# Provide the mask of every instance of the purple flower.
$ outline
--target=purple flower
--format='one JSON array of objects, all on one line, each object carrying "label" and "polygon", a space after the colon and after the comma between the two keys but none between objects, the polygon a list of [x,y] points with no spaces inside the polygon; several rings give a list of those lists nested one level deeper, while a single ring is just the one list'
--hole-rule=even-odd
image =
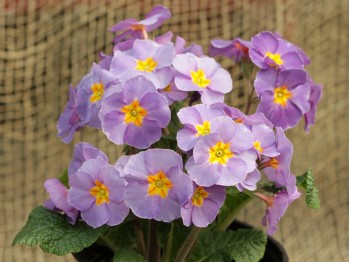
[{"label": "purple flower", "polygon": [[309,99],[310,89],[309,85],[306,81],[307,79],[307,75],[306,71],[299,69],[286,70],[281,72],[271,69],[267,70],[262,70],[258,72],[254,85],[257,93],[261,100],[260,104],[258,105],[257,112],[262,112],[266,117],[269,120],[276,126],[282,127],[283,130],[296,126],[304,114],[310,110],[310,104]]},{"label": "purple flower", "polygon": [[124,169],[126,179],[128,183],[125,199],[126,203],[131,209],[135,215],[141,218],[154,219],[158,221],[169,222],[180,217],[181,206],[185,203],[192,194],[192,183],[188,176],[183,171],[182,157],[172,150],[164,149],[150,149],[146,151],[138,153],[130,158]]},{"label": "purple flower", "polygon": [[270,32],[262,32],[252,37],[251,46],[249,50],[249,54],[251,59],[259,68],[264,69],[274,68],[283,70],[288,69],[299,69],[304,67],[303,59],[300,55],[300,51],[292,44]]},{"label": "purple flower", "polygon": [[142,149],[149,147],[150,145],[159,140],[162,134],[160,129],[167,126],[170,120],[170,110],[167,102],[165,98],[157,92],[152,82],[143,77],[139,76],[128,80],[115,87],[122,90],[112,94],[104,99],[99,116],[102,123],[102,130],[107,136],[109,140],[116,144],[127,144]]},{"label": "purple flower", "polygon": [[185,151],[191,150],[195,145],[200,137],[207,135],[211,133],[211,120],[215,118],[220,116],[224,116],[223,109],[219,106],[211,105],[199,104],[194,106],[180,109],[178,113],[179,120],[184,126],[177,134],[177,140],[179,148]]},{"label": "purple flower", "polygon": [[308,82],[311,90],[309,99],[310,105],[310,110],[304,114],[305,123],[304,130],[305,128],[306,132],[309,132],[309,128],[310,126],[315,124],[316,111],[318,103],[319,103],[322,95],[322,91],[323,89],[322,85],[314,83],[311,78],[308,78]]},{"label": "purple flower", "polygon": [[180,54],[175,57],[173,64],[174,68],[180,73],[175,78],[175,82],[178,89],[185,91],[196,91],[200,93],[202,102],[206,104],[211,104],[224,101],[224,95],[232,90],[232,80],[230,74],[226,70],[222,69],[218,63],[212,58],[206,56],[198,57],[191,53],[187,53],[185,54]]},{"label": "purple flower", "polygon": [[200,138],[193,150],[193,156],[186,162],[186,168],[191,179],[201,186],[210,186],[214,185],[233,186],[244,181],[248,173],[252,172],[256,167],[256,153],[252,150],[253,144],[253,135],[244,125],[235,123],[228,117],[221,117],[213,120],[213,133]]},{"label": "purple flower", "polygon": [[114,166],[119,173],[121,177],[124,177],[124,168],[125,166],[128,162],[131,156],[129,155],[124,155],[120,157],[117,161]]},{"label": "purple flower", "polygon": [[189,226],[192,224],[197,227],[206,227],[214,221],[220,209],[224,202],[226,196],[225,187],[220,186],[216,186],[206,187],[198,186],[193,182],[193,194],[189,199],[186,204],[181,207],[181,215],[183,222],[185,226]]},{"label": "purple flower", "polygon": [[183,100],[187,98],[188,94],[188,92],[182,91],[177,88],[174,81],[175,74],[175,70],[171,70],[173,71],[172,76],[173,74],[172,79],[169,85],[162,89],[160,89],[158,90],[160,94],[162,94],[167,100],[169,105],[173,104],[174,102]]},{"label": "purple flower", "polygon": [[73,158],[70,163],[68,169],[68,177],[69,177],[76,173],[79,168],[81,167],[84,162],[90,159],[97,159],[95,158],[100,157],[106,162],[108,162],[108,159],[106,155],[101,151],[90,144],[85,142],[82,142],[75,145],[73,154]]},{"label": "purple flower", "polygon": [[102,158],[98,157],[99,158],[87,160],[72,177],[71,175],[69,182],[70,188],[68,192],[68,202],[77,209],[81,211],[81,217],[87,224],[94,228],[100,227],[104,224],[113,226],[121,223],[127,215],[129,211],[128,207],[124,204],[124,199],[126,188],[126,183],[123,178],[120,177],[118,171],[112,166],[105,162]]},{"label": "purple flower", "polygon": [[248,191],[253,191],[257,189],[257,185],[256,184],[260,181],[261,175],[258,169],[256,169],[252,172],[247,174],[247,175],[246,179],[242,182],[237,184],[236,186],[238,190],[242,192],[245,189],[250,190]]},{"label": "purple flower", "polygon": [[243,59],[250,59],[249,54],[249,49],[251,44],[249,41],[245,41],[239,38],[235,38],[235,39],[227,41],[227,40],[216,39],[211,41],[211,44],[209,49],[209,53],[211,56],[215,56],[222,55],[232,59],[236,62],[238,62],[242,60]]},{"label": "purple flower", "polygon": [[293,146],[291,142],[287,138],[281,128],[276,128],[276,142],[277,150],[280,154],[277,156],[269,158],[264,158],[262,162],[261,168],[263,168],[265,173],[270,181],[275,182],[277,187],[286,187],[289,193],[293,193],[295,190],[295,186],[296,182],[295,177],[290,172],[290,165],[293,152]]},{"label": "purple flower", "polygon": [[259,159],[261,155],[272,157],[276,156],[280,154],[277,150],[276,145],[276,140],[274,130],[270,127],[264,124],[259,124],[257,125],[253,125],[251,128],[254,138],[254,142],[253,144],[256,151],[259,157]]},{"label": "purple flower", "polygon": [[289,206],[292,202],[300,197],[300,192],[296,191],[295,192],[295,193],[291,195],[286,192],[285,190],[279,192],[273,197],[268,197],[263,195],[259,193],[256,193],[260,198],[264,200],[267,205],[267,208],[266,213],[262,220],[262,222],[263,226],[267,226],[267,233],[268,235],[272,235],[277,229],[277,225]]},{"label": "purple flower", "polygon": [[153,41],[149,40],[137,40],[133,44],[131,50],[123,52],[119,51],[115,52],[113,60],[112,60],[110,72],[122,81],[129,79],[136,76],[143,76],[153,82],[157,89],[165,88],[170,82],[172,78],[172,72],[171,65],[174,58],[175,50],[172,42],[164,45],[160,45]]},{"label": "purple flower", "polygon": [[125,37],[130,36],[133,38],[147,38],[147,32],[149,32],[156,29],[162,25],[164,21],[168,20],[171,16],[170,11],[166,7],[162,6],[156,6],[147,14],[145,20],[138,21],[135,19],[127,19],[120,22],[112,27],[112,28],[109,30],[113,32],[126,31],[116,36],[112,42],[117,43],[124,39]]},{"label": "purple flower", "polygon": [[68,222],[71,224],[75,224],[76,221],[79,214],[79,211],[69,204],[67,195],[68,193],[68,189],[57,179],[53,178],[45,181],[44,186],[46,190],[49,194],[50,195],[50,199],[45,203],[45,207],[51,210],[64,212],[67,216]]},{"label": "purple flower", "polygon": [[81,127],[85,126],[84,125],[82,121],[79,117],[77,111],[77,89],[70,85],[69,92],[69,99],[66,105],[64,110],[60,115],[57,124],[57,128],[58,132],[57,136],[61,138],[62,142],[67,143],[71,142],[76,131],[78,131]]},{"label": "purple flower", "polygon": [[79,84],[77,86],[78,91],[77,94],[77,111],[80,119],[86,124],[93,127],[100,128],[100,121],[98,117],[98,113],[100,109],[102,99],[109,84],[118,82],[115,76],[106,70],[101,68],[98,64],[94,64],[89,74],[83,77]]}]

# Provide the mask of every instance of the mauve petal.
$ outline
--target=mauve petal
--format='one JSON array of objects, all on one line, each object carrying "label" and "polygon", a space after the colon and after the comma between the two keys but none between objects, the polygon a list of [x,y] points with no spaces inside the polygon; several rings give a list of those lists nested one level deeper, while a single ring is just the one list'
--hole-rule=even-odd
[{"label": "mauve petal", "polygon": [[299,69],[289,69],[291,70],[287,70],[280,72],[278,82],[278,86],[288,86],[286,87],[290,90],[292,90],[297,86],[305,84],[307,79],[307,73],[305,70]]},{"label": "mauve petal", "polygon": [[138,21],[136,19],[130,18],[132,19],[127,19],[120,22],[115,25],[109,29],[112,32],[116,32],[122,30],[127,30],[131,28],[131,25],[133,25],[137,23]]},{"label": "mauve petal", "polygon": [[127,72],[135,69],[136,65],[136,59],[127,55],[126,55],[121,52],[118,52],[114,54],[114,58],[112,59],[110,71],[113,74],[117,77],[119,78],[126,74]]},{"label": "mauve petal", "polygon": [[188,176],[184,173],[182,172],[180,168],[176,167],[172,167],[167,173],[167,176],[170,180],[172,182],[173,186],[169,191],[169,195],[168,196],[172,199],[176,201],[181,205],[183,205],[192,195],[193,191],[192,182]]},{"label": "mauve petal", "polygon": [[144,60],[150,57],[151,58],[154,56],[159,46],[158,44],[151,40],[144,40],[136,39],[132,48],[132,52],[131,55],[137,59],[140,60]]},{"label": "mauve petal", "polygon": [[109,140],[118,145],[124,144],[124,137],[126,129],[128,125],[124,123],[124,121],[125,115],[119,112],[115,111],[110,111],[112,112],[107,113],[102,121],[102,130],[106,135]]},{"label": "mauve petal", "polygon": [[186,169],[191,179],[201,186],[211,186],[217,183],[220,178],[220,174],[216,171],[215,166],[216,165],[198,164],[197,164],[193,162],[193,158],[191,158],[187,161],[186,165]]},{"label": "mauve petal", "polygon": [[158,5],[160,6],[156,6],[146,15],[146,19],[142,20],[138,23],[143,24],[146,26],[147,33],[157,28],[163,24],[163,22],[171,18],[171,13],[168,8],[167,8],[164,6]]},{"label": "mauve petal", "polygon": [[264,57],[267,52],[274,53],[272,54],[276,53],[279,43],[279,42],[275,36],[272,33],[268,32],[262,32],[252,37],[251,41],[252,43],[252,48],[254,48],[258,49],[260,53],[261,53]]},{"label": "mauve petal", "polygon": [[109,165],[100,169],[98,175],[98,180],[106,186],[108,187],[109,191],[109,198],[111,201],[116,203],[122,201],[125,195],[126,187],[126,183],[124,179],[120,177],[118,172],[113,166]]},{"label": "mauve petal", "polygon": [[258,169],[256,169],[252,172],[248,173],[246,179],[241,183],[237,184],[237,188],[242,192],[245,189],[252,191],[256,190],[257,186],[256,184],[258,183],[261,177],[261,175]]},{"label": "mauve petal", "polygon": [[220,206],[215,202],[210,199],[204,199],[202,207],[200,207],[194,206],[193,209],[192,214],[192,218],[193,224],[197,227],[206,227],[214,221],[217,216],[218,213],[221,206]]},{"label": "mauve petal", "polygon": [[268,69],[264,70],[261,70],[257,73],[256,78],[254,82],[255,91],[259,97],[262,95],[265,90],[268,90],[273,92],[275,87],[276,87],[278,76],[278,71],[274,69]]},{"label": "mauve petal", "polygon": [[167,43],[167,44],[160,46],[157,50],[153,57],[154,60],[157,61],[157,67],[155,68],[159,69],[162,68],[166,66],[170,66],[172,63],[175,55],[175,51],[173,43]]},{"label": "mauve petal", "polygon": [[309,91],[310,89],[308,84],[304,84],[306,85],[300,85],[292,90],[292,94],[293,96],[290,101],[299,108],[302,113],[303,114],[304,114],[310,110],[309,93]]},{"label": "mauve petal", "polygon": [[271,114],[271,122],[278,126],[282,127],[283,130],[296,126],[300,119],[301,119],[302,115],[301,111],[293,104],[289,102],[287,102],[286,106],[282,108],[282,107],[277,108],[277,110],[274,110]]},{"label": "mauve petal", "polygon": [[204,120],[203,118],[202,120],[202,116],[201,112],[208,106],[201,104],[200,104],[190,107],[181,108],[177,114],[181,123],[184,124],[188,124],[194,126],[197,124],[202,124]]},{"label": "mauve petal", "polygon": [[[183,224],[188,227],[192,224],[192,213],[193,207],[194,206],[190,205],[189,204],[187,208],[187,203],[186,206],[182,206],[181,209],[181,217],[183,221]],[[189,201],[191,201],[190,199]]]},{"label": "mauve petal", "polygon": [[252,132],[254,137],[254,141],[259,141],[261,145],[262,148],[265,148],[271,146],[275,141],[276,140],[274,131],[273,130],[273,129],[264,124],[260,124],[258,125],[253,125],[252,128]]},{"label": "mauve petal", "polygon": [[142,76],[137,76],[126,81],[123,86],[124,101],[128,104],[132,102],[136,99],[140,101],[144,95],[148,94],[149,93],[157,93],[157,91],[154,84],[149,80]]},{"label": "mauve petal", "polygon": [[282,66],[283,66],[283,68],[287,70],[290,69],[303,68],[304,64],[302,59],[300,55],[296,52],[291,52],[284,54],[281,58],[284,62]]},{"label": "mauve petal", "polygon": [[188,77],[180,75],[177,75],[175,78],[175,83],[178,89],[184,91],[198,91],[202,92],[203,90],[204,89],[200,87],[193,83],[193,81]]},{"label": "mauve petal", "polygon": [[177,36],[176,39],[175,44],[175,48],[176,54],[178,54],[182,53],[183,49],[184,50],[186,43],[185,39],[179,36]]},{"label": "mauve petal", "polygon": [[275,144],[273,144],[269,147],[263,148],[263,152],[260,154],[262,155],[270,157],[274,157],[280,155],[280,154],[277,149]]},{"label": "mauve petal", "polygon": [[124,175],[124,168],[125,166],[128,162],[131,156],[124,155],[120,157],[119,157],[117,161],[114,166],[114,167],[119,173],[120,177],[124,177],[125,173]]},{"label": "mauve petal", "polygon": [[68,192],[68,189],[57,179],[53,178],[45,181],[44,186],[46,190],[49,194],[52,202],[56,207],[65,212],[71,210],[73,207],[68,204],[67,196]]},{"label": "mauve petal", "polygon": [[181,207],[179,203],[168,197],[164,199],[159,199],[158,204],[158,212],[155,214],[154,219],[158,221],[169,222],[181,217],[181,212],[180,214]]},{"label": "mauve petal", "polygon": [[139,181],[143,181],[144,183],[148,183],[147,180],[147,176],[151,173],[146,166],[145,159],[144,161],[145,152],[141,152],[136,155],[131,156],[129,160],[125,166],[124,169],[125,178],[129,179],[136,179]]},{"label": "mauve petal", "polygon": [[213,91],[209,89],[204,90],[206,91],[201,92],[201,99],[202,103],[210,105],[216,103],[220,103],[224,102],[224,94]]},{"label": "mauve petal", "polygon": [[221,93],[229,93],[232,89],[232,80],[231,75],[227,71],[222,68],[218,68],[216,72],[211,76],[210,81],[211,79],[210,88],[212,90]]},{"label": "mauve petal", "polygon": [[[83,211],[87,210],[90,206],[95,205],[95,199],[89,192],[89,190],[71,187],[68,191],[68,203],[75,208],[81,211]],[[94,184],[90,189],[95,186]]]},{"label": "mauve petal", "polygon": [[118,224],[122,223],[128,214],[129,212],[129,208],[125,205],[124,201],[117,203],[111,202],[107,205],[110,215],[107,225],[112,226],[118,225]]},{"label": "mauve petal", "polygon": [[230,147],[233,152],[240,153],[249,149],[253,147],[253,142],[254,140],[252,132],[245,126],[242,124],[237,124],[233,122],[233,124],[236,128],[236,130],[234,134],[231,139],[231,145]]},{"label": "mauve petal", "polygon": [[206,56],[202,56],[204,57],[197,58],[198,64],[198,69],[202,69],[206,77],[206,78],[211,79],[216,73],[220,66],[213,58]]},{"label": "mauve petal", "polygon": [[90,190],[95,184],[94,185],[96,178],[97,180],[97,175],[101,166],[107,166],[108,164],[102,158],[98,157],[98,158],[85,161],[75,174],[70,177],[69,179],[69,183],[70,187],[75,187],[87,190]]},{"label": "mauve petal", "polygon": [[233,186],[244,181],[247,175],[247,166],[245,161],[239,158],[232,157],[229,161],[228,160],[227,166],[220,166],[219,171],[219,178],[217,182],[216,183],[217,185],[228,186]]},{"label": "mauve petal", "polygon": [[144,152],[144,160],[147,165],[147,169],[153,174],[158,173],[156,172],[163,171],[164,173],[168,173],[166,172],[173,167],[177,167],[181,170],[183,169],[183,165],[181,156],[174,151],[173,151],[169,149],[151,149]]},{"label": "mauve petal", "polygon": [[198,69],[196,56],[190,53],[185,53],[187,54],[180,54],[176,55],[173,61],[173,65],[176,70],[177,71],[186,76],[190,77],[191,75],[191,71],[195,71],[195,73]]},{"label": "mauve petal", "polygon": [[159,44],[164,45],[170,42],[171,42],[171,41],[173,37],[173,33],[170,31],[167,32],[162,35],[158,36],[155,37],[155,41]]},{"label": "mauve petal", "polygon": [[268,69],[271,67],[265,63],[265,61],[264,57],[260,52],[260,51],[252,47],[252,48],[249,49],[249,55],[253,63],[259,67],[261,69]]},{"label": "mauve petal", "polygon": [[171,67],[165,67],[160,69],[155,72],[151,73],[145,72],[144,74],[147,79],[154,83],[156,89],[161,89],[167,87],[170,83],[172,79],[173,75],[173,71]]},{"label": "mauve petal", "polygon": [[242,152],[244,153],[237,154],[233,157],[238,158],[239,158],[245,161],[247,170],[247,173],[253,172],[257,167],[256,161],[257,157],[255,149],[252,148],[252,149]]},{"label": "mauve petal", "polygon": [[193,148],[196,144],[198,140],[199,137],[196,136],[197,132],[192,129],[188,127],[184,127],[184,128],[178,131],[176,139],[177,139],[177,141],[178,147],[184,151],[188,151]]},{"label": "mauve petal", "polygon": [[98,206],[94,204],[88,209],[84,211],[81,212],[81,216],[84,221],[89,225],[94,228],[96,228],[106,224],[110,217],[110,214],[106,203],[105,203]]},{"label": "mauve petal", "polygon": [[147,148],[160,139],[162,134],[161,129],[161,128],[157,122],[149,120],[146,118],[144,118],[141,126],[137,126],[133,124],[129,124],[125,132],[124,139],[125,137],[125,143],[129,145],[133,146],[139,149],[145,149]]},{"label": "mauve petal", "polygon": [[171,114],[168,104],[165,98],[161,95],[157,93],[151,93],[147,94],[141,99],[140,104],[147,112],[146,118],[149,120],[152,120],[158,123],[159,126],[163,128],[167,126],[170,122]]},{"label": "mauve petal", "polygon": [[210,148],[214,146],[218,140],[219,142],[221,137],[220,134],[210,134],[203,137],[200,137],[193,150],[193,155],[195,163],[199,164],[207,162],[209,158],[209,152]]}]

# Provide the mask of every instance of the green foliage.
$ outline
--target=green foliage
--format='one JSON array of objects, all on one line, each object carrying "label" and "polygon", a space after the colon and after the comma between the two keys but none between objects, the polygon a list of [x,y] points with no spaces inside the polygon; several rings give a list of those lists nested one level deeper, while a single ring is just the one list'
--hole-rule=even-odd
[{"label": "green foliage", "polygon": [[237,262],[253,262],[258,261],[263,257],[267,241],[267,236],[263,231],[256,229],[240,229],[236,231],[224,231],[226,232],[210,231],[202,232],[199,237],[189,257],[188,262],[229,262],[233,259]]},{"label": "green foliage", "polygon": [[306,195],[305,200],[308,207],[315,209],[319,209],[320,207],[320,202],[318,193],[318,189],[315,187],[313,174],[311,169],[310,169],[302,175],[301,176],[297,176],[297,186],[300,187],[304,188],[306,191]]},{"label": "green foliage", "polygon": [[13,241],[12,245],[20,244],[30,246],[39,246],[44,252],[62,256],[71,253],[76,253],[91,245],[96,241],[100,234],[104,233],[106,229],[105,226],[94,229],[83,222],[78,222],[74,225],[69,224],[65,216],[51,211],[41,206],[37,206],[31,213],[23,229],[18,233]]},{"label": "green foliage", "polygon": [[163,135],[160,139],[160,140],[153,144],[152,147],[153,148],[160,148],[176,150],[177,145],[177,141],[175,136],[171,135]]},{"label": "green foliage", "polygon": [[178,131],[182,126],[182,125],[177,116],[177,114],[182,107],[183,109],[184,103],[184,101],[180,101],[175,103],[171,106],[171,120],[167,128],[168,128],[170,134],[174,136],[176,136],[176,135]]},{"label": "green foliage", "polygon": [[120,262],[124,261],[131,262],[146,262],[145,258],[140,254],[134,250],[130,248],[125,248],[127,249],[123,249],[116,253],[113,258],[113,262]]},{"label": "green foliage", "polygon": [[69,188],[69,180],[68,175],[68,171],[67,169],[62,172],[60,178],[59,176],[59,180],[62,184],[68,188]]}]

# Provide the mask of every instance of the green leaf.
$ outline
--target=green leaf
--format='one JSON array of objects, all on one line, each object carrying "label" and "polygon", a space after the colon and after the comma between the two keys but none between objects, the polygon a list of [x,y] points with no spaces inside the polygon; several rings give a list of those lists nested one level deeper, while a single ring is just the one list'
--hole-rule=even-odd
[{"label": "green leaf", "polygon": [[73,252],[76,253],[93,244],[97,239],[106,229],[105,226],[94,229],[83,222],[79,221],[74,225],[69,224],[65,216],[49,210],[41,206],[37,206],[31,213],[25,225],[19,233],[18,233],[13,241],[12,245],[20,244],[30,246],[39,246],[44,252],[62,256]]},{"label": "green leaf", "polygon": [[167,128],[168,128],[170,134],[176,136],[176,135],[178,131],[182,126],[182,125],[177,116],[177,114],[182,107],[183,109],[184,104],[184,101],[180,101],[175,103],[171,106],[171,120]]},{"label": "green leaf", "polygon": [[68,188],[69,188],[69,180],[68,175],[68,171],[67,169],[62,172],[60,178],[59,176],[59,180],[62,184]]},{"label": "green leaf", "polygon": [[188,262],[208,262],[225,261],[229,262],[233,259],[237,262],[253,262],[258,261],[263,257],[267,241],[267,236],[263,231],[256,229],[240,229],[236,231],[231,231],[231,230],[223,232],[213,231],[208,231],[201,233],[189,257]]},{"label": "green leaf", "polygon": [[118,253],[117,252],[113,258],[113,262],[121,262],[125,261],[130,262],[146,262],[145,258],[140,254],[134,250],[130,248],[120,250]]},{"label": "green leaf", "polygon": [[266,182],[268,183],[265,183],[261,185],[259,185],[259,189],[261,189],[267,192],[271,193],[276,194],[280,191],[286,188],[283,187],[277,188],[275,184],[276,183],[270,182]]},{"label": "green leaf", "polygon": [[177,145],[177,141],[175,136],[171,135],[163,135],[160,139],[160,140],[153,144],[152,147],[153,148],[160,148],[171,149],[176,150]]},{"label": "green leaf", "polygon": [[226,197],[224,205],[221,207],[220,212],[218,217],[217,228],[220,230],[224,231],[234,220],[236,216],[239,211],[245,204],[252,199],[252,196],[242,193],[235,189],[231,188],[227,188],[226,193]]},{"label": "green leaf", "polygon": [[305,200],[308,207],[315,209],[319,209],[320,207],[320,202],[318,193],[318,189],[315,187],[313,174],[311,169],[310,169],[302,175],[301,176],[297,176],[297,186],[305,189],[306,191],[306,195]]}]

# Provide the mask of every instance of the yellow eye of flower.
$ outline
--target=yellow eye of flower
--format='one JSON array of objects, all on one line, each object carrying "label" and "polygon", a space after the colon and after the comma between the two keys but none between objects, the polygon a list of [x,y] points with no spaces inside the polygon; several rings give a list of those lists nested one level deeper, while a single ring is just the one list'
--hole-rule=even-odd
[{"label": "yellow eye of flower", "polygon": [[148,187],[148,194],[151,195],[157,195],[161,197],[161,198],[165,198],[168,196],[168,192],[172,187],[173,185],[170,179],[168,179],[164,172],[160,171],[159,172],[153,175],[149,175],[147,179],[149,184]]},{"label": "yellow eye of flower", "polygon": [[211,131],[210,126],[210,122],[208,121],[204,121],[202,125],[196,125],[195,127],[197,131],[196,137],[200,136],[205,136],[209,134],[210,134]]},{"label": "yellow eye of flower", "polygon": [[91,85],[92,96],[91,94],[90,98],[90,102],[93,103],[94,103],[100,100],[102,97],[104,93],[104,86],[102,82],[98,83],[95,83]]},{"label": "yellow eye of flower", "polygon": [[234,156],[234,155],[230,150],[230,143],[226,143],[226,144],[221,141],[218,141],[215,146],[211,147],[209,150],[209,163],[218,163],[222,165],[225,165],[230,158]]},{"label": "yellow eye of flower", "polygon": [[121,110],[125,115],[124,119],[124,123],[131,123],[137,126],[142,126],[143,119],[147,114],[149,112],[142,107],[140,105],[137,99],[128,105],[124,106]]},{"label": "yellow eye of flower", "polygon": [[292,93],[288,90],[286,86],[282,86],[274,89],[274,103],[279,104],[283,106],[286,106],[288,100],[292,97]]},{"label": "yellow eye of flower", "polygon": [[268,57],[278,65],[281,65],[285,62],[282,59],[280,54],[276,53],[277,54],[273,54],[270,52],[266,52],[265,56]]},{"label": "yellow eye of flower", "polygon": [[254,147],[258,152],[262,153],[263,149],[261,147],[261,143],[259,141],[255,141],[253,145],[254,145]]},{"label": "yellow eye of flower", "polygon": [[192,204],[195,206],[201,207],[203,204],[204,199],[208,197],[209,195],[209,194],[202,186],[198,186],[200,187],[197,187],[192,197]]},{"label": "yellow eye of flower", "polygon": [[95,180],[95,187],[91,188],[90,190],[90,194],[95,197],[95,201],[96,205],[100,205],[104,203],[108,203],[110,202],[109,197],[109,191],[107,186],[106,186],[98,180]]},{"label": "yellow eye of flower", "polygon": [[147,72],[153,72],[155,69],[157,65],[157,62],[150,57],[149,57],[144,60],[137,60],[136,69],[137,70]]},{"label": "yellow eye of flower", "polygon": [[211,80],[206,78],[204,71],[202,69],[198,69],[197,72],[193,71],[191,71],[191,74],[192,82],[198,86],[202,88],[206,88],[211,82]]}]

